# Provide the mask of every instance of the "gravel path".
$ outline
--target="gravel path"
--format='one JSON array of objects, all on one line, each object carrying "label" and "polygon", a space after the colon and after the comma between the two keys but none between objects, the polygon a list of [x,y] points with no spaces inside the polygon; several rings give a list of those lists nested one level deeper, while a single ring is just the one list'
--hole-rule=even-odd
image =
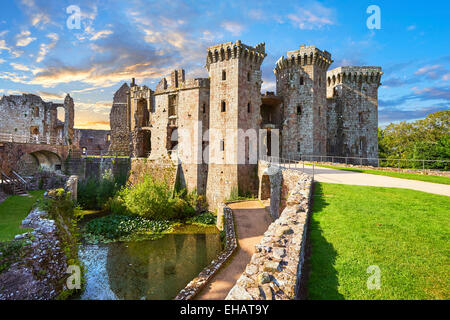
[{"label": "gravel path", "polygon": [[[448,196],[450,196],[450,185],[426,182],[422,181],[397,178],[386,176],[369,174],[319,167],[315,167],[314,172],[314,180],[320,182],[355,185],[387,187],[411,189],[431,193]],[[312,166],[305,166],[305,173],[312,174]],[[301,165],[299,165],[299,170],[302,170]]]},{"label": "gravel path", "polygon": [[245,269],[255,251],[255,245],[259,243],[264,233],[272,222],[271,217],[259,201],[245,201],[228,205],[233,211],[239,245],[236,253],[226,265],[215,275],[207,286],[197,295],[195,299],[200,300],[223,300],[234,285]]}]

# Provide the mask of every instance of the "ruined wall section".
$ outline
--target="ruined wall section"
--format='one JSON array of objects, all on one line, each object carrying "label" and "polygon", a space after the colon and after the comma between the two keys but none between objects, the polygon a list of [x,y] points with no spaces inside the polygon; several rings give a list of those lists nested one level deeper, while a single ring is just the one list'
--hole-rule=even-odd
[{"label": "ruined wall section", "polygon": [[287,57],[281,57],[277,62],[274,72],[277,79],[277,95],[283,96],[283,125],[281,135],[281,141],[282,157],[289,158],[295,158],[301,155],[326,155],[327,112],[326,93],[326,71],[332,62],[330,53],[320,50],[314,46],[306,46],[302,45],[299,50],[287,52]]},{"label": "ruined wall section", "polygon": [[0,118],[0,134],[12,134],[16,136],[42,136],[45,138],[56,138],[58,133],[54,129],[57,124],[57,111],[51,102],[44,102],[39,96],[30,94],[24,94],[20,96],[3,96],[0,102],[0,112],[2,116]]},{"label": "ruined wall section", "polygon": [[381,67],[362,67],[353,66],[349,67],[340,67],[332,70],[327,73],[328,121],[329,130],[328,139],[330,144],[329,149],[329,154],[339,156],[373,158],[378,158],[378,88],[380,84],[382,74]]},{"label": "ruined wall section", "polygon": [[139,86],[133,85],[130,90],[129,115],[130,113],[130,125],[132,137],[132,157],[147,157],[151,149],[150,127],[151,119],[151,112],[154,108],[154,103],[152,94],[152,90],[145,86]]},{"label": "ruined wall section", "polygon": [[207,166],[203,158],[202,136],[209,129],[209,79],[184,79],[184,70],[176,70],[171,73],[170,82],[163,78],[154,94],[155,104],[155,110],[152,114],[151,128],[152,150],[150,154],[151,159],[165,158],[170,157],[180,163],[180,183],[190,191],[196,190],[203,195],[206,191]]},{"label": "ruined wall section", "polygon": [[82,150],[84,149],[87,151],[101,152],[104,154],[106,154],[110,146],[110,140],[111,134],[110,136],[111,131],[107,130],[80,129],[74,129],[74,146],[78,149]]},{"label": "ruined wall section", "polygon": [[114,95],[113,103],[110,114],[111,142],[109,147],[109,151],[130,151],[130,122],[128,108],[130,98],[129,94],[130,88],[126,82],[116,92]]}]

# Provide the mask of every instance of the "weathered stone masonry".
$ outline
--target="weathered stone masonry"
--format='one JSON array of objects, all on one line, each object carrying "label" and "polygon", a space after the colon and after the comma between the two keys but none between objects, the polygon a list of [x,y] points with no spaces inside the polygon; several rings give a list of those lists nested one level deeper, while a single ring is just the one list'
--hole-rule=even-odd
[{"label": "weathered stone masonry", "polygon": [[[321,155],[377,157],[377,93],[382,73],[380,67],[342,67],[327,71],[333,61],[330,53],[312,46],[301,46],[278,60],[274,70],[277,82],[277,93],[269,92],[261,94],[261,65],[267,54],[264,42],[253,47],[244,44],[240,40],[211,46],[207,49],[206,64],[209,74],[209,79],[185,79],[184,69],[174,70],[169,76],[162,79],[154,91],[145,86],[139,86],[133,81],[128,91],[125,83],[115,95],[111,119],[112,134],[111,149],[126,148],[126,141],[131,141],[131,150],[134,157],[171,158],[179,162],[182,186],[206,195],[211,208],[215,208],[233,192],[244,194],[256,194],[258,189],[257,162],[261,155],[278,156],[297,159],[305,155]],[[192,155],[187,161],[186,154]]]},{"label": "weathered stone masonry", "polygon": [[[307,226],[310,211],[312,182],[312,177],[297,171],[277,167],[273,168],[269,167],[269,171],[274,174],[273,178],[278,179],[282,176],[282,187],[271,191],[281,193],[281,189],[289,188],[289,195],[286,201],[286,205],[278,219],[271,224],[260,243],[256,247],[256,252],[252,257],[244,272],[230,291],[226,299],[231,300],[287,300],[294,299],[298,296],[302,269],[304,261]],[[279,209],[275,207],[276,212],[271,212],[272,216],[276,216]],[[280,199],[281,195],[273,198]]]}]

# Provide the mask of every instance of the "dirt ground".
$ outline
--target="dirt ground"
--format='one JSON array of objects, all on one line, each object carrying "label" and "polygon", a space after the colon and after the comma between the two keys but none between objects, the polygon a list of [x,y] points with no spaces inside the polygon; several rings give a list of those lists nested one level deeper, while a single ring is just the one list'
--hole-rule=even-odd
[{"label": "dirt ground", "polygon": [[259,201],[245,201],[228,205],[233,211],[238,241],[238,248],[235,254],[229,262],[212,278],[210,283],[194,298],[198,300],[223,300],[234,285],[245,269],[252,256],[255,251],[255,245],[259,243],[264,233],[273,220],[264,207]]}]

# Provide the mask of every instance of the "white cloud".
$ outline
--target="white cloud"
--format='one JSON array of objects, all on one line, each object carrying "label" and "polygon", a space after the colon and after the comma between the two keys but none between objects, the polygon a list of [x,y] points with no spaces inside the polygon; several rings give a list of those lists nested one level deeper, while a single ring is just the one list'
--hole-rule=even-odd
[{"label": "white cloud", "polygon": [[21,47],[25,47],[29,45],[32,42],[36,40],[36,38],[32,37],[29,36],[31,35],[30,31],[26,30],[25,30],[16,36],[17,42],[16,41],[16,46]]},{"label": "white cloud", "polygon": [[54,48],[57,43],[59,39],[59,38],[58,34],[54,33],[51,33],[46,36],[53,41],[47,44],[42,43],[40,46],[40,50],[38,54],[38,56],[36,60],[37,63],[42,62],[51,49]]},{"label": "white cloud", "polygon": [[234,36],[239,36],[242,32],[244,30],[244,26],[241,24],[237,22],[233,21],[224,21],[221,25],[223,28],[229,32]]},{"label": "white cloud", "polygon": [[113,34],[113,31],[111,30],[103,30],[95,33],[90,39],[91,41],[95,41],[99,39],[107,38],[109,35]]},{"label": "white cloud", "polygon": [[10,64],[15,70],[24,71],[30,71],[32,70],[28,67],[22,64],[14,63],[10,63]]},{"label": "white cloud", "polygon": [[406,30],[411,31],[416,29],[416,25],[411,25],[406,28],[408,29]]},{"label": "white cloud", "polygon": [[324,6],[317,2],[313,2],[306,7],[300,8],[294,13],[290,14],[287,16],[293,25],[298,28],[304,30],[308,30],[319,29],[325,26],[330,25],[334,25],[335,23],[334,13],[332,9],[324,7]]}]

